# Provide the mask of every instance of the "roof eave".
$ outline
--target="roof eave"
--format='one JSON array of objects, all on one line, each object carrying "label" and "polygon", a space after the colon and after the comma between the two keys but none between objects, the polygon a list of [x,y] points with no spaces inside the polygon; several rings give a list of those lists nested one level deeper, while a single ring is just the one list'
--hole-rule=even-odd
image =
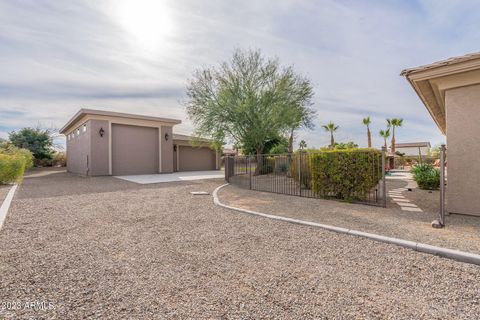
[{"label": "roof eave", "polygon": [[105,116],[124,118],[137,119],[143,120],[160,122],[167,123],[173,125],[180,124],[181,120],[165,118],[138,115],[125,113],[106,111],[82,108],[59,130],[60,134],[64,134],[67,130],[71,128],[72,125],[76,123],[84,116],[90,115]]}]

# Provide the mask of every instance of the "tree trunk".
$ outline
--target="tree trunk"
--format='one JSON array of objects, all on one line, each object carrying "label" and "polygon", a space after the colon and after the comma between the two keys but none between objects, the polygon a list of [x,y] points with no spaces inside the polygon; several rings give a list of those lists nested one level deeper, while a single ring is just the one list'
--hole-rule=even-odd
[{"label": "tree trunk", "polygon": [[387,153],[388,148],[387,150],[388,147],[387,146],[387,140],[388,139],[384,138],[384,144],[385,150]]},{"label": "tree trunk", "polygon": [[292,128],[289,139],[288,153],[293,153],[293,141],[294,131]]},{"label": "tree trunk", "polygon": [[334,139],[333,132],[331,132],[331,148],[333,149],[335,144]]},{"label": "tree trunk", "polygon": [[371,134],[369,127],[367,126],[368,143],[368,148],[371,148],[372,147]]},{"label": "tree trunk", "polygon": [[393,128],[392,131],[392,137],[391,144],[392,142],[391,149],[392,154],[394,154],[396,150],[395,145],[395,127],[391,127]]},{"label": "tree trunk", "polygon": [[257,162],[255,170],[255,175],[260,175],[262,172],[263,164],[263,160],[262,149],[261,147],[257,147],[256,150],[256,154]]}]

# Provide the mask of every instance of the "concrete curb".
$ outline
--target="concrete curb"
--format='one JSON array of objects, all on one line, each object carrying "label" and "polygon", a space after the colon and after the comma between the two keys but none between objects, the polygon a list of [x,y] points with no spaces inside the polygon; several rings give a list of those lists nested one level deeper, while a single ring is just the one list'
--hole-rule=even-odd
[{"label": "concrete curb", "polygon": [[412,249],[419,252],[435,255],[462,262],[480,265],[480,255],[456,250],[439,247],[421,243],[395,238],[349,229],[338,227],[312,222],[296,219],[268,214],[226,205],[220,202],[218,198],[218,191],[228,185],[228,183],[220,186],[215,189],[212,194],[215,205],[239,212],[262,217],[296,224],[320,228],[326,230],[338,233],[361,237],[376,241],[395,245],[406,248]]},{"label": "concrete curb", "polygon": [[0,229],[1,229],[5,220],[11,203],[16,190],[18,186],[17,184],[14,184],[9,191],[3,202],[0,207]]}]

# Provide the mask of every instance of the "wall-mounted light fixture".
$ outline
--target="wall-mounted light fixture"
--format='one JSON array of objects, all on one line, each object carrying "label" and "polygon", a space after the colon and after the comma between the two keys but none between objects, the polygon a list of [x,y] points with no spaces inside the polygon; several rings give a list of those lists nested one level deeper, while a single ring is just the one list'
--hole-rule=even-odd
[{"label": "wall-mounted light fixture", "polygon": [[103,137],[105,133],[105,130],[102,128],[100,128],[99,133],[100,136]]},{"label": "wall-mounted light fixture", "polygon": [[167,134],[166,132],[164,137],[167,142],[169,138],[170,137],[168,133]]}]

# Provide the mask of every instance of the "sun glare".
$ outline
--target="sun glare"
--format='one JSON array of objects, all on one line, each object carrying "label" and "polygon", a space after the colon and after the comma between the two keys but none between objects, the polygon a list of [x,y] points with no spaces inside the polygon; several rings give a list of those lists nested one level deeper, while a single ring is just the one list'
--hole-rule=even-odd
[{"label": "sun glare", "polygon": [[153,49],[160,48],[164,42],[168,40],[173,31],[173,24],[171,14],[164,0],[118,0],[114,2],[116,9],[116,17],[119,23],[131,37],[146,49]]}]

